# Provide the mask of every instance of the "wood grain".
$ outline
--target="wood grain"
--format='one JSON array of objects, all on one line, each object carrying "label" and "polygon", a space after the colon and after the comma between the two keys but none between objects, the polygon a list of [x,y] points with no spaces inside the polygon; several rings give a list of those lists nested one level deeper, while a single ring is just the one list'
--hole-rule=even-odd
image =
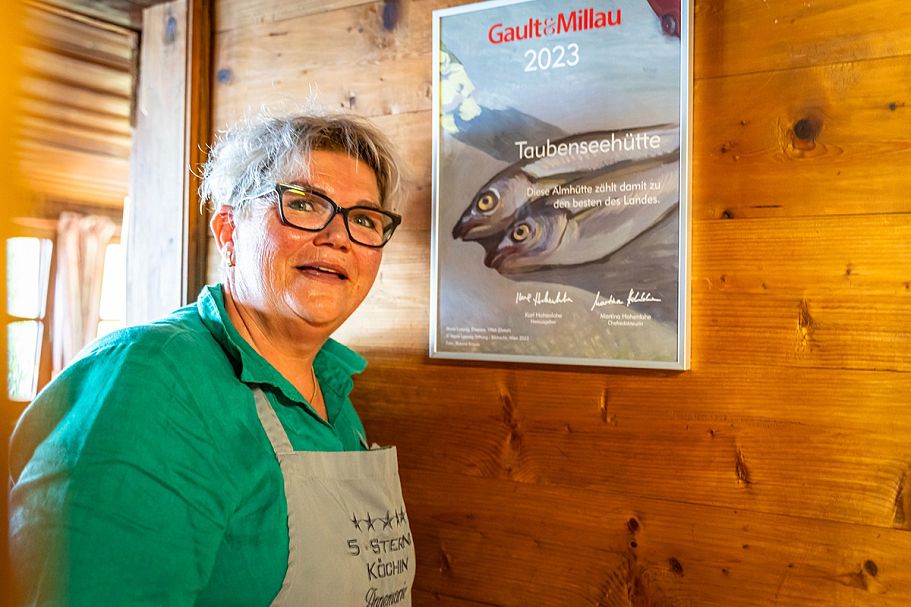
[{"label": "wood grain", "polygon": [[[19,83],[21,91],[20,102],[23,111],[28,112],[32,99],[55,104],[56,111],[66,111],[72,108],[93,115],[93,119],[117,119],[116,132],[130,132],[130,114],[131,102],[128,96],[102,93],[81,87],[39,78],[23,76]],[[110,128],[109,124],[104,128]]]},{"label": "wood grain", "polygon": [[795,2],[788,0],[700,0],[695,3],[695,75],[697,79],[776,70],[787,70],[815,65],[838,64],[847,61],[863,61],[911,54],[911,7],[894,0],[876,0],[861,2],[845,2],[841,0],[815,0],[811,2]]},{"label": "wood grain", "polygon": [[[511,369],[452,361],[406,362],[371,355],[371,367],[358,382],[356,396],[372,441],[397,443],[402,460],[417,468],[545,485],[623,487],[625,494],[650,497],[657,491],[669,500],[880,526],[909,528],[905,508],[901,503],[911,452],[905,440],[911,421],[904,409],[911,396],[911,379],[905,374],[890,380],[869,372],[771,370],[765,367],[731,367],[651,379],[641,372],[617,376],[596,371]],[[839,380],[840,393],[836,399],[829,386]],[[393,377],[407,377],[405,390]]]},{"label": "wood grain", "polygon": [[126,72],[131,72],[133,63],[136,41],[136,36],[134,32],[82,17],[65,11],[55,10],[53,6],[29,3],[22,26],[27,34],[26,44],[87,62],[99,64]]},{"label": "wood grain", "polygon": [[696,81],[694,98],[696,134],[694,147],[693,194],[695,217],[702,218],[824,215],[911,212],[911,174],[902,169],[911,161],[911,96],[907,83],[911,80],[911,55],[878,60],[860,61]]},{"label": "wood grain", "polygon": [[75,84],[85,84],[86,88],[110,94],[123,96],[128,98],[132,87],[132,75],[128,72],[98,64],[85,61],[42,49],[25,47],[22,51],[23,70],[25,74],[34,74],[54,81]]},{"label": "wood grain", "polygon": [[208,144],[211,131],[211,63],[213,28],[212,19],[214,9],[212,0],[188,0],[186,9],[187,21],[186,53],[184,71],[186,82],[183,101],[185,127],[181,158],[184,162],[186,172],[182,184],[181,212],[183,223],[181,240],[183,247],[180,260],[182,290],[181,301],[182,305],[193,302],[206,282],[208,246],[208,213],[200,213],[200,201],[198,193],[201,182],[197,168],[203,166],[207,158]]},{"label": "wood grain", "polygon": [[42,0],[46,3],[66,11],[70,11],[89,16],[95,19],[138,31],[143,27],[143,9],[161,3],[161,0]]},{"label": "wood grain", "polygon": [[66,200],[73,202],[81,202],[117,208],[122,208],[127,189],[130,167],[129,160],[64,149],[56,145],[52,146],[35,141],[22,140],[18,142],[19,169],[29,190],[43,198]]},{"label": "wood grain", "polygon": [[174,0],[148,9],[144,13],[144,33],[140,61],[141,74],[138,95],[138,116],[131,161],[129,231],[156,234],[155,239],[136,239],[126,260],[126,320],[128,324],[142,323],[157,318],[182,305],[184,293],[184,209],[187,173],[186,154],[187,123],[184,104],[173,101],[187,98],[187,45],[188,37],[187,0]]},{"label": "wood grain", "polygon": [[300,0],[293,2],[276,2],[272,0],[224,0],[216,4],[217,10],[216,18],[219,32],[244,28],[265,23],[276,23],[290,19],[327,13],[354,6],[372,3],[372,0]]},{"label": "wood grain", "polygon": [[653,605],[671,606],[834,605],[904,605],[911,596],[911,573],[903,557],[911,547],[911,533],[862,526],[820,522],[791,516],[754,514],[746,525],[741,511],[627,496],[606,485],[583,488],[545,487],[407,469],[402,474],[418,559],[416,587],[490,605],[514,606]]},{"label": "wood grain", "polygon": [[[402,3],[393,29],[384,26],[384,2],[362,3],[319,15],[319,28],[315,28],[309,13],[277,21],[267,21],[221,33],[216,40],[217,93],[219,100],[215,108],[215,123],[219,128],[263,107],[287,111],[303,106],[313,97],[322,106],[351,109],[369,117],[428,110],[431,103],[431,11],[460,3],[446,0],[412,0]],[[261,69],[268,62],[270,70]],[[289,67],[276,70],[275,65]]]},{"label": "wood grain", "polygon": [[41,4],[29,3],[23,12],[25,17],[22,54],[24,71],[19,81],[18,152],[21,172],[34,196],[43,201],[60,201],[98,207],[121,208],[128,188],[130,141],[130,101],[133,83],[131,67],[136,35],[121,28],[100,25]]}]

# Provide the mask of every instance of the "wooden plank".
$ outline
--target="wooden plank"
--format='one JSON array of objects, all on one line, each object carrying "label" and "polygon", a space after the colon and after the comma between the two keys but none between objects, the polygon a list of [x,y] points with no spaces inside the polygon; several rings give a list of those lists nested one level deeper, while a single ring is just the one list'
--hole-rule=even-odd
[{"label": "wooden plank", "polygon": [[[377,116],[431,109],[431,74],[429,60],[431,45],[431,10],[459,3],[445,0],[416,0],[402,4],[399,17],[393,30],[384,26],[382,3],[361,4],[319,15],[320,27],[315,29],[309,15],[274,22],[270,21],[223,33],[216,40],[215,124],[222,125],[233,122],[261,107],[289,110],[315,96],[318,103],[327,107],[343,107],[368,116]],[[299,31],[308,31],[308,36],[295,36]]]},{"label": "wooden plank", "polygon": [[911,570],[905,565],[911,534],[899,531],[807,520],[799,517],[744,513],[727,509],[676,503],[652,498],[631,498],[604,485],[581,488],[547,487],[414,470],[403,469],[403,487],[418,558],[416,585],[420,590],[448,594],[488,605],[518,606],[613,605],[639,605],[747,607],[774,605],[905,605],[911,597]]},{"label": "wooden plank", "polygon": [[811,2],[794,2],[787,0],[699,0],[695,5],[694,41],[695,45],[695,74],[697,78],[711,78],[721,76],[874,59],[911,54],[911,8],[904,3],[891,0],[870,0],[863,2],[845,2],[841,0],[815,0]]},{"label": "wooden plank", "polygon": [[90,16],[97,19],[108,22],[137,31],[141,30],[143,23],[142,13],[144,8],[160,3],[160,0],[43,0],[47,4]]},{"label": "wooden plank", "polygon": [[736,360],[746,363],[760,355],[766,364],[811,367],[911,370],[911,335],[905,330],[911,321],[911,215],[870,216],[698,223],[694,229],[693,292],[692,303],[694,335],[699,335],[698,344],[694,344],[693,357],[698,364]]},{"label": "wooden plank", "polygon": [[85,85],[93,90],[119,96],[128,100],[132,94],[132,74],[127,72],[67,57],[50,51],[34,48],[22,48],[22,63],[25,74],[38,75],[47,79],[68,84]]},{"label": "wooden plank", "polygon": [[31,100],[39,100],[48,103],[53,103],[59,107],[73,108],[99,116],[100,118],[115,119],[119,130],[131,127],[129,123],[131,100],[120,95],[97,92],[79,85],[66,84],[38,77],[23,76],[19,82],[22,95],[21,104],[27,108]]},{"label": "wooden plank", "polygon": [[410,229],[420,229],[429,232],[431,212],[431,192],[430,188],[432,173],[430,153],[432,134],[430,111],[412,112],[413,113],[393,114],[373,117],[372,122],[390,139],[401,159],[400,165],[403,175],[403,188],[406,195],[403,206],[397,209],[403,216],[403,227]]},{"label": "wooden plank", "polygon": [[786,216],[911,212],[911,176],[903,169],[911,160],[911,101],[908,97],[907,82],[911,81],[911,55],[900,57],[697,81],[695,89],[695,120],[698,130],[694,146],[693,186],[694,218]]},{"label": "wooden plank", "polygon": [[45,197],[122,208],[129,178],[130,166],[128,160],[74,151],[31,141],[22,140],[17,143],[20,161],[19,165],[21,173],[27,181],[28,188]]},{"label": "wooden plank", "polygon": [[88,62],[100,64],[127,72],[132,70],[137,39],[136,33],[130,30],[101,27],[96,23],[76,18],[61,11],[42,5],[28,3],[25,9],[25,18],[22,25],[29,35],[27,44]]},{"label": "wooden plank", "polygon": [[652,377],[645,373],[611,373],[577,370],[546,370],[454,361],[407,360],[372,354],[367,372],[358,378],[355,398],[372,441],[397,444],[401,460],[414,469],[513,480],[536,485],[605,486],[628,495],[877,526],[911,529],[911,505],[905,503],[911,453],[904,438],[911,427],[907,404],[911,398],[911,375],[867,372],[772,370],[766,367],[714,367],[703,372]]},{"label": "wooden plank", "polygon": [[24,115],[19,117],[20,129],[19,138],[23,139],[27,137],[35,141],[70,149],[119,158],[128,159],[130,154],[131,140],[130,136],[114,135],[106,133],[101,133],[78,125],[74,126],[61,121],[54,121],[46,118]]},{"label": "wooden plank", "polygon": [[147,9],[145,13],[140,64],[140,81],[138,95],[138,111],[131,170],[127,268],[126,323],[135,324],[161,317],[184,303],[183,267],[185,198],[187,173],[185,100],[187,91],[187,0],[176,0]]},{"label": "wooden plank", "polygon": [[222,0],[216,3],[216,19],[219,33],[265,23],[274,23],[290,19],[332,12],[341,9],[359,5],[373,3],[373,0],[298,0],[294,2],[276,2],[272,0]]},{"label": "wooden plank", "polygon": [[351,109],[362,115],[370,117],[426,110],[430,107],[431,74],[425,57],[405,57],[395,62],[395,69],[386,71],[383,64],[368,63],[312,68],[288,75],[272,70],[270,74],[259,68],[240,74],[234,72],[229,84],[216,83],[217,102],[214,122],[221,128],[263,109],[281,114],[295,111],[312,100],[322,107]]},{"label": "wooden plank", "polygon": [[469,600],[449,595],[442,593],[435,589],[431,590],[424,590],[420,588],[413,588],[412,593],[413,605],[427,607],[490,607],[496,604],[486,600],[480,601]]},{"label": "wooden plank", "polygon": [[184,149],[183,157],[189,170],[185,173],[182,201],[183,232],[181,240],[183,247],[181,264],[182,270],[182,304],[193,302],[206,282],[207,254],[208,215],[199,213],[200,201],[198,193],[201,182],[198,171],[194,169],[203,165],[206,159],[211,130],[211,103],[210,88],[211,72],[213,0],[187,0],[187,28],[185,77],[187,81],[185,97],[182,101],[186,126],[183,143]]},{"label": "wooden plank", "polygon": [[59,120],[61,123],[79,127],[92,132],[110,135],[112,139],[129,139],[131,135],[131,128],[128,120],[118,116],[112,116],[82,109],[64,104],[49,102],[38,99],[23,97],[20,101],[22,113],[47,120]]}]

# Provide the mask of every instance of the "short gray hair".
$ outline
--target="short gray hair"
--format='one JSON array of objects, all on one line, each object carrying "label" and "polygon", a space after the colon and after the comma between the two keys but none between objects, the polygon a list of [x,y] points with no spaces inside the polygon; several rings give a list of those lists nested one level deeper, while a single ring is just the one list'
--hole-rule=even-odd
[{"label": "short gray hair", "polygon": [[220,134],[202,170],[202,181],[199,190],[202,205],[212,208],[222,205],[230,206],[240,213],[249,205],[248,197],[268,189],[277,183],[308,175],[311,153],[318,150],[342,152],[365,163],[375,172],[382,206],[388,209],[396,208],[401,187],[401,176],[395,151],[386,136],[364,118],[351,114],[300,114],[283,117],[261,116],[247,120]]}]

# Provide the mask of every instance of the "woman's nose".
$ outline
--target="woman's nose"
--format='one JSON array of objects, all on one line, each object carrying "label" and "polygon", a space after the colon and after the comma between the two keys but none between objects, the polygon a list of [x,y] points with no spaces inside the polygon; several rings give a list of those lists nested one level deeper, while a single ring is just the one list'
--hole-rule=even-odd
[{"label": "woman's nose", "polygon": [[348,232],[344,222],[344,218],[342,214],[338,212],[324,229],[317,233],[314,239],[314,244],[328,244],[332,246],[343,248],[349,248],[351,244]]}]

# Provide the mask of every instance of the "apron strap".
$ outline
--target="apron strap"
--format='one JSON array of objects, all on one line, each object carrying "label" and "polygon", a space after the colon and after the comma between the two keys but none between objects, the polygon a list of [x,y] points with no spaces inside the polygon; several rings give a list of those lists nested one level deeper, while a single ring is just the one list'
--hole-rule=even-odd
[{"label": "apron strap", "polygon": [[292,453],[293,451],[290,441],[274,410],[270,404],[264,392],[259,388],[255,388],[253,391],[257,414],[274,450],[276,455],[280,455]]}]

